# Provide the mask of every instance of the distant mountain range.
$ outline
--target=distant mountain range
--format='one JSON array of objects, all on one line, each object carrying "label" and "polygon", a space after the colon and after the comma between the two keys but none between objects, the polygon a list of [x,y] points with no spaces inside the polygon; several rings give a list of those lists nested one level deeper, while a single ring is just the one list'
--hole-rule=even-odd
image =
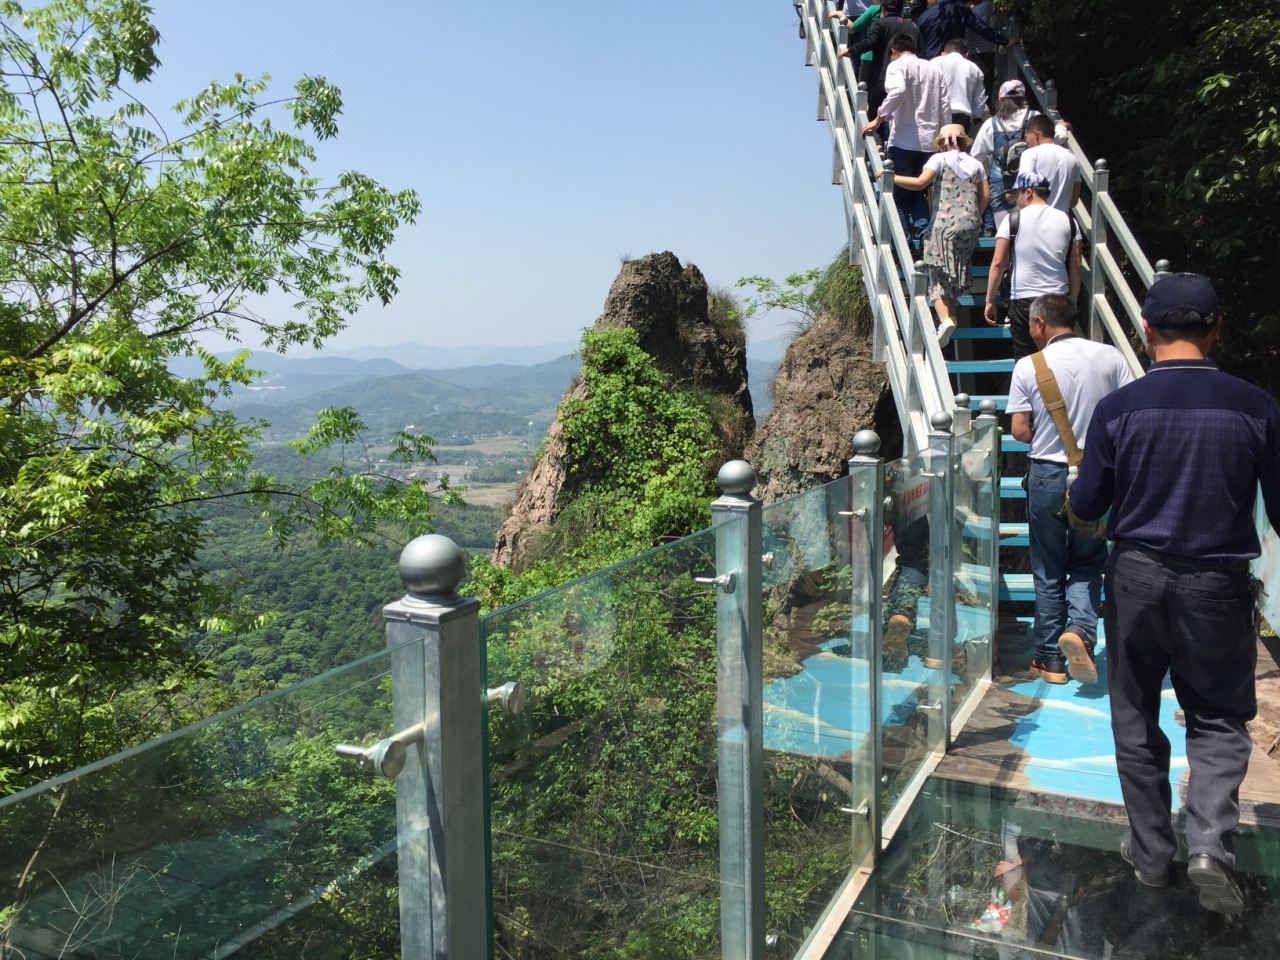
[{"label": "distant mountain range", "polygon": [[[413,369],[414,354],[407,350],[396,359],[328,356],[292,357],[266,352],[252,352],[247,366],[264,372],[262,379],[233,393],[228,405],[243,415],[260,417],[271,424],[267,439],[293,439],[308,428],[319,410],[334,406],[354,406],[376,437],[382,437],[411,425],[445,443],[483,435],[528,433],[530,421],[539,437],[549,427],[559,400],[580,369],[579,359],[566,353],[535,363],[491,363],[427,369]],[[747,366],[757,418],[764,417],[772,403],[770,388],[777,361],[753,358]],[[176,374],[192,375],[204,369],[198,360],[178,357],[171,366]],[[431,348],[408,344],[418,349],[419,357]]]}]

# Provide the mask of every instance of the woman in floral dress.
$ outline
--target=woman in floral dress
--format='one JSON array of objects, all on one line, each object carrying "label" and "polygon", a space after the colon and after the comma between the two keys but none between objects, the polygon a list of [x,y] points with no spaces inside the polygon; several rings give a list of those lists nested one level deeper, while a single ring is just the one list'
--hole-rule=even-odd
[{"label": "woman in floral dress", "polygon": [[959,296],[970,289],[972,281],[972,256],[982,229],[981,213],[988,204],[989,190],[986,173],[981,163],[966,152],[972,141],[961,124],[949,124],[942,127],[933,144],[937,152],[927,162],[922,173],[918,177],[895,176],[895,184],[910,190],[923,190],[936,180],[938,184],[931,222],[926,235],[923,259],[929,274],[928,294],[938,316],[938,344],[946,347],[956,326],[953,317]]}]

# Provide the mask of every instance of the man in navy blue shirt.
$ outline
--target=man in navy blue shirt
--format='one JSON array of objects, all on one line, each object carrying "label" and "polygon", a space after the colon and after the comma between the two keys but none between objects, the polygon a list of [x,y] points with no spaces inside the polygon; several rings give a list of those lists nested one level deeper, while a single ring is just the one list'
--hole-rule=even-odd
[{"label": "man in navy blue shirt", "polygon": [[1148,351],[1155,361],[1143,378],[1103,398],[1095,409],[1079,474],[1069,493],[1070,508],[1082,520],[1097,520],[1111,509],[1107,534],[1116,541],[1106,572],[1106,657],[1116,759],[1131,832],[1120,849],[1143,884],[1165,887],[1177,845],[1171,818],[1170,745],[1158,722],[1166,673],[1184,713],[1189,770],[1185,808],[1189,874],[1205,908],[1233,916],[1243,911],[1243,897],[1233,875],[1232,833],[1239,820],[1238,792],[1253,747],[1245,723],[1254,717],[1257,625],[1249,562],[1261,552],[1254,524],[1255,498],[1259,483],[1272,527],[1280,530],[1280,405],[1266,392],[1218,370],[1206,355],[1221,331],[1222,317],[1212,285],[1202,275],[1185,273],[1162,278],[1152,286],[1141,310]]},{"label": "man in navy blue shirt", "polygon": [[948,41],[966,36],[966,32],[972,32],[1002,48],[1009,42],[1005,37],[978,19],[970,8],[959,0],[938,0],[916,17],[916,24],[922,38],[923,46],[920,56],[924,59],[931,59],[940,55]]}]

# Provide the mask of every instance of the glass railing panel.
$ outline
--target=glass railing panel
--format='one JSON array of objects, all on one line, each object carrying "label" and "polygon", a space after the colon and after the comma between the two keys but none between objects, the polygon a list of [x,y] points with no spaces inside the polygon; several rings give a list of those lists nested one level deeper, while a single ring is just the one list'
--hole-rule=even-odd
[{"label": "glass railing panel", "polygon": [[421,647],[410,645],[370,656],[49,783],[0,800],[0,956],[149,958],[306,955],[319,942],[334,955],[395,956],[399,951],[395,801],[393,785],[336,756],[335,743],[368,744],[392,733],[390,678],[393,656],[422,671]]},{"label": "glass railing panel", "polygon": [[763,508],[765,620],[764,726],[767,931],[777,939],[780,956],[794,954],[848,876],[871,850],[870,797],[875,779],[873,769],[869,616],[871,591],[880,587],[867,581],[870,540],[880,549],[880,523],[872,518],[874,536],[867,535],[872,504],[865,490],[845,478]]},{"label": "glass railing panel", "polygon": [[880,699],[882,724],[883,790],[885,812],[892,809],[923,762],[940,748],[943,734],[942,704],[944,675],[942,660],[930,651],[930,543],[934,493],[928,452],[885,464],[884,594],[884,632]]},{"label": "glass railing panel", "polygon": [[955,631],[953,655],[953,705],[960,706],[979,680],[990,676],[992,660],[996,580],[995,575],[999,533],[998,504],[994,492],[996,430],[984,422],[955,437],[955,508],[952,555],[955,589]]},{"label": "glass railing panel", "polygon": [[1275,897],[1280,888],[1280,833],[1274,827],[1244,826],[1235,833],[1236,874],[1245,898],[1244,914],[1230,919],[1204,909],[1186,875],[1184,850],[1177,859],[1168,888],[1149,888],[1138,882],[1118,851],[1127,828],[1123,808],[1061,796],[1039,795],[993,786],[934,779],[927,784],[885,854],[880,868],[863,890],[827,958],[910,957],[920,960],[983,957],[1155,960],[1228,957],[1238,960],[1260,960],[1274,956],[1280,916]]},{"label": "glass railing panel", "polygon": [[512,717],[491,708],[489,772],[496,956],[629,956],[697,957],[719,955],[720,851],[717,785],[717,727],[716,586],[695,581],[716,576],[716,527],[481,618],[491,686],[521,680],[529,694],[524,712]]}]

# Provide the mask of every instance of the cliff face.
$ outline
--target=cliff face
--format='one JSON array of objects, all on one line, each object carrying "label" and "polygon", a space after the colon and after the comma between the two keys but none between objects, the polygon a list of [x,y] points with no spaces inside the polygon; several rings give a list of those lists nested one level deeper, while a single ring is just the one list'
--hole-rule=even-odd
[{"label": "cliff face", "polygon": [[[747,381],[745,339],[738,327],[712,321],[708,286],[699,269],[692,264],[684,265],[669,251],[626,262],[614,280],[595,329],[629,327],[637,331],[642,348],[654,358],[659,368],[678,384],[719,393],[730,399],[750,423],[752,410]],[[542,456],[518,491],[510,512],[498,532],[493,559],[499,565],[516,566],[532,540],[555,520],[567,499],[577,492],[573,487],[573,452],[566,443],[563,426],[558,415],[545,439]],[[563,399],[587,396],[588,384],[578,383],[567,391]]]},{"label": "cliff face", "polygon": [[859,335],[830,315],[822,315],[789,346],[774,381],[774,405],[768,419],[758,428],[745,454],[760,478],[755,494],[769,503],[844,475],[853,435],[860,429],[874,428],[882,439],[882,456],[897,457],[903,441],[884,366],[871,360],[872,348],[869,335]]}]

